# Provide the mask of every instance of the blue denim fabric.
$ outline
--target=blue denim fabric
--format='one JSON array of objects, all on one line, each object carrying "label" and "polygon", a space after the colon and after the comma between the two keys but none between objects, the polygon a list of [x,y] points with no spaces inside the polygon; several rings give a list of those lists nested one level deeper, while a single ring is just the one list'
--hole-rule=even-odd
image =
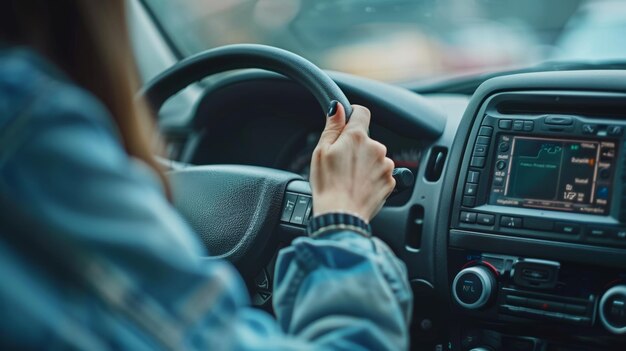
[{"label": "blue denim fabric", "polygon": [[404,266],[382,242],[350,232],[340,232],[320,239],[300,238],[279,254],[274,282],[274,305],[276,317],[251,307],[246,287],[230,263],[207,258],[203,247],[189,227],[165,199],[158,178],[144,164],[127,156],[106,109],[88,93],[74,86],[41,58],[27,50],[11,49],[0,51],[0,193],[5,204],[44,225],[41,238],[58,258],[73,262],[71,267],[87,282],[80,284],[46,265],[47,261],[11,244],[4,236],[20,229],[5,213],[0,213],[0,341],[5,348],[102,350],[106,349],[275,350],[336,349],[347,350],[400,350],[408,348],[408,328],[412,299]]}]

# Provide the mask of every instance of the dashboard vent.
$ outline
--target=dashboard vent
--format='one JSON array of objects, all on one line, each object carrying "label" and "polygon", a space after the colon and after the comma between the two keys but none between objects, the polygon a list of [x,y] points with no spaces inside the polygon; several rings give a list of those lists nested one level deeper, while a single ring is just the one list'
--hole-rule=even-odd
[{"label": "dashboard vent", "polygon": [[548,92],[544,93],[525,93],[507,94],[501,97],[501,100],[495,103],[495,107],[498,112],[504,114],[552,114],[575,115],[582,115],[592,117],[599,117],[611,119],[624,119],[626,116],[626,110],[624,107],[626,96],[619,94],[611,94],[603,95],[587,94],[583,95],[575,94],[560,94],[556,92]]},{"label": "dashboard vent", "polygon": [[426,168],[425,175],[426,179],[431,182],[435,182],[439,180],[443,171],[448,151],[448,149],[444,147],[437,146],[432,148],[428,161]]}]

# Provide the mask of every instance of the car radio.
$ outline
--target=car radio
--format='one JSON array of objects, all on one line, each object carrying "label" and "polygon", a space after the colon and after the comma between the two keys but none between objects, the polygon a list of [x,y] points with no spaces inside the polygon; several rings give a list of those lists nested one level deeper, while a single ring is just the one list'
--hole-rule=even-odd
[{"label": "car radio", "polygon": [[489,111],[481,118],[480,125],[470,137],[466,150],[469,161],[459,177],[452,224],[453,228],[510,235],[611,246],[626,246],[626,162],[625,121],[559,114],[527,115],[500,114],[496,111]]}]

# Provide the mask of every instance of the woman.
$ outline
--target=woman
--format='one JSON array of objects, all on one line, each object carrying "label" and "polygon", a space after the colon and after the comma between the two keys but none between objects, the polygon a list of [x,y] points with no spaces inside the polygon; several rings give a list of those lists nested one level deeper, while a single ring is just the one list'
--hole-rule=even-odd
[{"label": "woman", "polygon": [[[239,349],[243,350],[348,349],[406,349],[408,345],[408,323],[412,299],[404,267],[383,243],[367,236],[367,231],[339,231],[329,227],[319,228],[315,237],[298,239],[280,253],[275,276],[274,297],[275,318],[250,307],[246,287],[228,262],[199,260],[204,253],[201,245],[167,200],[168,184],[149,147],[153,129],[145,107],[132,101],[139,82],[130,54],[123,0],[2,0],[0,7],[0,171],[0,273],[3,279],[0,285],[0,339],[4,348],[149,349]],[[385,147],[367,137],[370,113],[359,105],[346,125],[343,106],[333,103],[327,123],[313,156],[311,177],[315,218],[337,211],[369,222],[395,185],[391,173],[393,162],[385,157]]]}]

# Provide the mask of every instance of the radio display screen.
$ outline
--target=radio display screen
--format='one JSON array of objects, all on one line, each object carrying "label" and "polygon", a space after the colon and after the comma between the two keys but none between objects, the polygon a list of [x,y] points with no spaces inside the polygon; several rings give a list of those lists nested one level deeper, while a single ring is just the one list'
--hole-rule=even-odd
[{"label": "radio display screen", "polygon": [[601,215],[608,215],[616,156],[616,143],[611,141],[546,138],[501,134],[498,139],[497,154],[493,170],[489,204],[542,209]]}]

